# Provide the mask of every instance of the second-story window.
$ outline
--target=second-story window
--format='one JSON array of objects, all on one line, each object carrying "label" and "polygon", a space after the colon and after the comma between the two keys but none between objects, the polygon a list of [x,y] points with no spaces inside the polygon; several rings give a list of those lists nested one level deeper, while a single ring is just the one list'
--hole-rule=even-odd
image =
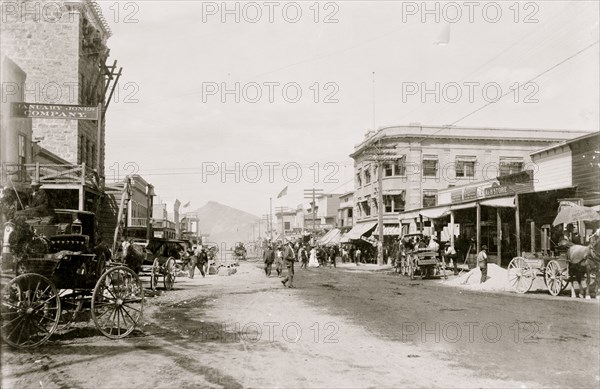
[{"label": "second-story window", "polygon": [[405,176],[406,174],[406,158],[403,156],[395,161],[394,168],[394,175],[397,176]]},{"label": "second-story window", "polygon": [[424,178],[425,177],[436,177],[438,172],[438,157],[435,155],[425,155],[423,158],[422,169]]},{"label": "second-story window", "polygon": [[432,207],[437,205],[437,191],[435,190],[423,190],[422,205],[424,208],[428,207]]},{"label": "second-story window", "polygon": [[500,157],[499,166],[500,164],[499,175],[502,176],[518,173],[522,171],[524,163],[522,158],[508,157]]},{"label": "second-story window", "polygon": [[368,166],[364,171],[364,178],[365,184],[370,184],[371,182],[371,175],[370,166]]},{"label": "second-story window", "polygon": [[456,156],[455,167],[456,177],[475,177],[475,171],[476,157],[466,156]]}]

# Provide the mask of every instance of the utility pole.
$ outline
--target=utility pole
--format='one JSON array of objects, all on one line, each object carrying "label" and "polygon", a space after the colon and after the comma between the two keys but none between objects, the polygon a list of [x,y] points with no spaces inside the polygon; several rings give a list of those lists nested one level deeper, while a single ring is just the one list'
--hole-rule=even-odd
[{"label": "utility pole", "polygon": [[284,210],[287,208],[283,207],[277,207],[276,210],[276,215],[278,212],[281,216],[281,227],[282,239],[282,243],[285,243],[285,229]]},{"label": "utility pole", "polygon": [[313,234],[316,230],[316,196],[320,196],[319,197],[323,196],[323,189],[317,189],[314,188],[310,189],[304,189],[304,198],[311,198],[312,200],[312,222],[313,228],[312,226]]},{"label": "utility pole", "polygon": [[377,263],[381,266],[384,260],[383,255],[384,227],[383,218],[384,208],[383,185],[383,172],[384,163],[398,158],[396,155],[395,146],[384,146],[380,136],[378,139],[374,139],[368,147],[370,150],[366,151],[367,158],[365,160],[373,162],[377,164],[377,178],[378,180],[377,193],[378,227],[379,231],[378,242],[378,248]]},{"label": "utility pole", "polygon": [[378,218],[379,236],[378,253],[377,262],[379,266],[383,265],[384,260],[383,255],[384,228],[383,219],[384,204],[383,203],[383,161],[379,161],[377,165],[378,177]]}]

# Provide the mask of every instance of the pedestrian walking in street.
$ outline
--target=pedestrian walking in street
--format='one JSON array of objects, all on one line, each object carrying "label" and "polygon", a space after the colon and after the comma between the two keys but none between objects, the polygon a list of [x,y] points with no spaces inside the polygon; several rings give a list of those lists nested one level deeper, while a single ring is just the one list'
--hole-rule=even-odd
[{"label": "pedestrian walking in street", "polygon": [[195,270],[197,267],[202,276],[205,277],[205,268],[204,264],[208,261],[207,253],[202,246],[198,246],[192,257],[190,265],[191,266],[190,270],[190,274],[189,278],[193,279],[194,277]]},{"label": "pedestrian walking in street", "polygon": [[278,277],[282,277],[283,267],[283,250],[281,246],[278,246],[278,247],[275,254],[276,255],[275,262],[276,266],[276,270]]},{"label": "pedestrian walking in street", "polygon": [[301,268],[302,268],[306,269],[308,264],[308,254],[306,248],[303,246],[301,246],[298,251],[298,256],[300,260],[301,264]]},{"label": "pedestrian walking in street", "polygon": [[[295,259],[294,251],[291,242],[287,242],[289,243],[284,247],[283,252],[283,258],[285,261],[287,269],[287,275],[285,279],[281,281],[283,285],[289,288],[293,288],[294,265]],[[289,286],[285,284],[289,282]]]},{"label": "pedestrian walking in street", "polygon": [[361,253],[362,255],[360,248],[357,248],[354,253],[354,258],[356,266],[358,266],[360,261],[361,261]]},{"label": "pedestrian walking in street", "polygon": [[480,283],[484,283],[487,279],[487,259],[488,261],[487,252],[487,248],[486,244],[481,246],[481,251],[478,253],[477,258],[477,262],[481,272],[481,279]]},{"label": "pedestrian walking in street", "polygon": [[266,276],[269,277],[271,276],[272,265],[274,261],[275,257],[275,253],[270,245],[265,248],[265,249],[263,253],[263,259],[265,264],[265,268],[264,268]]},{"label": "pedestrian walking in street", "polygon": [[310,249],[310,256],[309,260],[308,267],[319,267],[319,263],[317,257],[317,251],[315,247],[312,247],[311,251]]},{"label": "pedestrian walking in street", "polygon": [[446,249],[444,253],[446,260],[449,266],[449,260],[452,260],[453,264],[454,271],[454,275],[458,275],[458,256],[456,251],[453,246],[450,242],[446,242]]},{"label": "pedestrian walking in street", "polygon": [[329,251],[329,256],[330,269],[332,266],[336,268],[336,259],[337,253],[335,249],[335,247],[331,247]]}]

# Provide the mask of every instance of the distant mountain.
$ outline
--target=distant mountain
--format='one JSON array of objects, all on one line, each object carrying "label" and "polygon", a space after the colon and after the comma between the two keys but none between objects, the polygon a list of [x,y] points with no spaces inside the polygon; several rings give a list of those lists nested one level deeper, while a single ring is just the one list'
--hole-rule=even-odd
[{"label": "distant mountain", "polygon": [[207,241],[218,243],[221,247],[224,242],[228,247],[232,247],[236,242],[252,240],[254,226],[261,218],[251,214],[219,203],[214,201],[209,201],[206,205],[188,213],[193,214],[197,214],[199,221],[199,227],[202,234],[210,234]]}]

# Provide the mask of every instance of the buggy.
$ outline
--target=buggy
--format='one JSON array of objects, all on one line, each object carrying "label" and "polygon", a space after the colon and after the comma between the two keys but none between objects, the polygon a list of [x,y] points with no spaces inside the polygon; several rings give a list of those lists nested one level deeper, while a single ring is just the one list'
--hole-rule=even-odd
[{"label": "buggy", "polygon": [[[96,245],[95,234],[95,216],[92,212],[58,209],[51,217],[31,219],[25,222],[34,232],[34,236],[25,246],[23,252],[16,255],[15,277],[4,283],[0,293],[1,304],[0,308],[1,336],[6,343],[17,348],[35,348],[46,342],[55,331],[68,329],[82,309],[89,308],[96,327],[103,335],[115,339],[122,338],[130,334],[141,320],[144,300],[142,285],[136,273],[126,266],[110,262],[110,251],[102,245]],[[15,223],[10,222],[4,227],[8,235],[14,233]]]}]

